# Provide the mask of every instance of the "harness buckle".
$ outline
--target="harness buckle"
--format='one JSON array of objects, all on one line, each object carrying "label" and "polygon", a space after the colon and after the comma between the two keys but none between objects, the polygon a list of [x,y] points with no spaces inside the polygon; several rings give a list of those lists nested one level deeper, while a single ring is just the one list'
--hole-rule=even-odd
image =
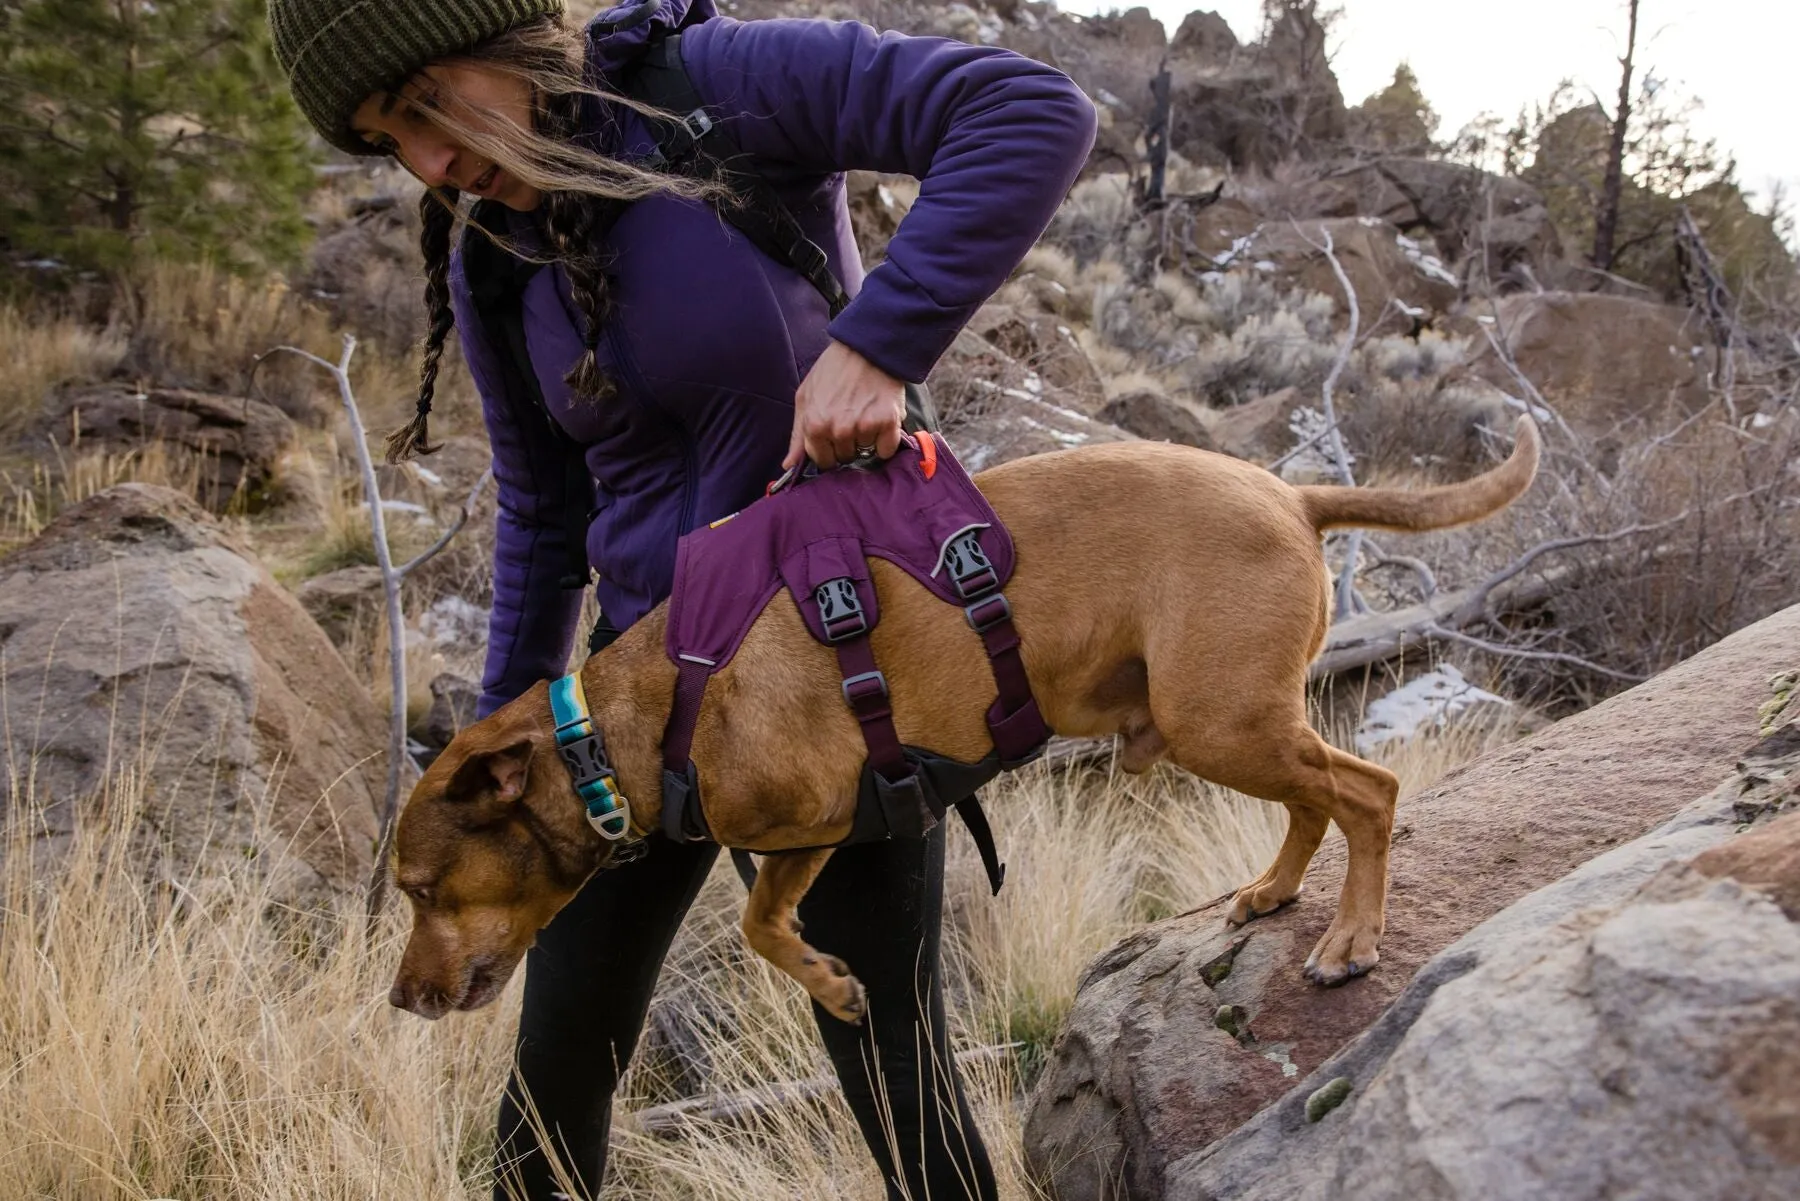
[{"label": "harness buckle", "polygon": [[704,108],[698,108],[680,119],[692,139],[697,142],[710,132],[714,126],[714,122]]},{"label": "harness buckle", "polygon": [[963,607],[966,621],[977,634],[983,635],[1002,622],[1010,620],[1013,616],[1010,604],[1003,593],[995,593]]},{"label": "harness buckle", "polygon": [[834,644],[867,633],[869,625],[853,579],[847,575],[827,580],[815,589],[814,596],[827,642]]},{"label": "harness buckle", "polygon": [[970,529],[957,536],[945,547],[945,563],[952,581],[960,596],[967,600],[990,591],[999,586],[998,575],[980,544],[977,529]]},{"label": "harness buckle", "polygon": [[845,678],[842,683],[842,691],[847,704],[859,721],[871,720],[890,714],[888,687],[883,673],[879,669]]}]

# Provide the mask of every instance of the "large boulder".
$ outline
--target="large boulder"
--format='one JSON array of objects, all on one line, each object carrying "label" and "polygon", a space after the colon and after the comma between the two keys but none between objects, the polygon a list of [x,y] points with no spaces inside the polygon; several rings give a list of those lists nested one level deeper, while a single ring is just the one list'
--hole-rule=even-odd
[{"label": "large boulder", "polygon": [[[1708,403],[1707,375],[1714,362],[1705,326],[1686,310],[1632,297],[1589,293],[1539,293],[1503,296],[1486,317],[1518,367],[1566,421],[1579,430],[1603,435],[1634,419],[1653,419],[1675,411],[1686,414]],[[1485,345],[1485,339],[1476,339],[1479,350],[1470,370],[1516,396],[1519,387],[1510,369]]]},{"label": "large boulder", "polygon": [[1384,322],[1391,332],[1396,326],[1394,307],[1399,311],[1398,329],[1407,329],[1409,319],[1447,311],[1460,298],[1460,282],[1438,258],[1435,245],[1405,236],[1390,224],[1372,216],[1264,224],[1246,248],[1246,257],[1271,266],[1278,277],[1296,286],[1331,297],[1337,303],[1340,320],[1347,320],[1347,303],[1324,248],[1328,243],[1356,294],[1364,331]]},{"label": "large boulder", "polygon": [[1370,975],[1330,991],[1304,982],[1298,968],[1332,916],[1343,875],[1343,840],[1334,832],[1314,863],[1302,902],[1236,931],[1223,928],[1224,900],[1148,928],[1105,953],[1090,968],[1026,1115],[1025,1155],[1061,1198],[1164,1198],[1168,1166],[1215,1143],[1308,1075],[1387,1010],[1426,961],[1505,905],[1563,876],[1589,858],[1652,829],[1728,774],[1746,743],[1771,674],[1791,666],[1800,634],[1800,605],[1739,632],[1635,689],[1465,766],[1400,805],[1390,865],[1391,892],[1380,966]]},{"label": "large boulder", "polygon": [[1563,250],[1542,194],[1518,179],[1493,175],[1473,167],[1438,160],[1411,158],[1385,158],[1372,162],[1355,164],[1328,174],[1309,190],[1297,216],[1374,216],[1389,222],[1411,237],[1430,236],[1453,264],[1458,264],[1465,276],[1479,275],[1499,287],[1530,287],[1533,283],[1556,284]]},{"label": "large boulder", "polygon": [[231,505],[254,510],[271,501],[280,458],[294,444],[295,426],[285,413],[261,400],[170,388],[141,389],[120,384],[107,384],[67,391],[55,399],[46,416],[45,432],[65,448],[73,446],[120,454],[171,453],[182,461],[170,465],[177,471],[191,469],[196,473],[197,493],[217,512]]},{"label": "large boulder", "polygon": [[147,872],[185,874],[216,858],[240,865],[254,857],[284,898],[312,897],[359,882],[369,868],[377,802],[385,785],[384,720],[321,629],[253,557],[197,505],[169,489],[126,483],[66,510],[33,542],[0,562],[0,696],[9,737],[0,748],[0,765],[18,784],[10,805],[31,794],[42,808],[42,850],[53,850],[72,831],[77,805],[104,792],[120,804],[121,790],[142,806],[134,835]]},{"label": "large boulder", "polygon": [[1490,919],[1427,963],[1379,1022],[1238,1131],[1170,1166],[1163,1195],[1175,1201],[1323,1201],[1350,1195],[1370,1201],[1487,1201],[1491,1199],[1736,1198],[1771,1201],[1800,1195],[1800,892],[1800,812],[1767,818],[1800,805],[1800,729],[1791,728],[1754,748],[1724,784],[1656,831],[1598,858]]}]

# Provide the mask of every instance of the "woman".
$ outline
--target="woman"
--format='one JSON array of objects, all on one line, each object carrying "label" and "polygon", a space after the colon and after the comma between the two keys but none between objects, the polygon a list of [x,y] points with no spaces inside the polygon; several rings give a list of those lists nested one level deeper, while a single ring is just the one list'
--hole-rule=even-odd
[{"label": "woman", "polygon": [[[747,505],[782,468],[808,456],[822,467],[894,450],[902,428],[904,381],[920,381],[974,311],[1004,280],[1047,223],[1092,146],[1094,109],[1062,74],[1004,51],[823,21],[739,22],[715,16],[712,0],[645,0],[599,15],[581,35],[563,28],[557,0],[271,0],[276,49],[300,106],[327,141],[355,154],[393,154],[430,188],[422,202],[429,324],[417,417],[390,446],[398,454],[428,450],[426,420],[442,346],[454,324],[482,399],[500,497],[492,614],[481,714],[565,669],[581,595],[568,587],[568,514],[577,513],[604,616],[595,646],[668,594],[678,536]],[[528,958],[515,1076],[500,1107],[497,1197],[600,1189],[613,1088],[638,1039],[660,964],[718,849],[651,838],[641,859],[600,875],[543,931]],[[947,1048],[938,959],[944,848],[941,828],[926,840],[854,846],[836,853],[801,907],[810,941],[859,965],[871,1011],[862,1029],[815,1011],[823,1040],[892,1198],[993,1198],[993,1175]],[[835,316],[814,280],[761,252],[717,213],[737,191],[647,169],[654,128],[624,95],[649,50],[674,32],[691,87],[743,156],[733,164],[768,181],[852,300]],[[922,191],[879,267],[864,278],[849,221],[841,172],[858,168],[914,174]],[[481,198],[475,234],[451,248],[457,196]],[[514,292],[513,344],[484,300]],[[551,1143],[542,1147],[522,1115],[526,1095]],[[586,470],[565,471],[568,446],[580,447]]]}]

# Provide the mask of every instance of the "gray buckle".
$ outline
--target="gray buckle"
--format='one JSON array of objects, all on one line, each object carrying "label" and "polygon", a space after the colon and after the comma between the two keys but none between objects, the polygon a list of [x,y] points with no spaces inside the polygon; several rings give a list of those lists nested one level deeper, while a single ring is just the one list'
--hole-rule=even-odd
[{"label": "gray buckle", "polygon": [[999,577],[978,541],[978,530],[970,529],[959,535],[945,547],[945,561],[948,573],[960,596],[967,599],[989,592],[999,585]]},{"label": "gray buckle", "polygon": [[870,628],[852,577],[843,576],[827,580],[815,589],[814,596],[827,642],[834,644],[865,633]]},{"label": "gray buckle", "polygon": [[1012,618],[1010,605],[1003,593],[996,593],[966,605],[963,609],[966,621],[975,632],[983,635],[995,626]]}]

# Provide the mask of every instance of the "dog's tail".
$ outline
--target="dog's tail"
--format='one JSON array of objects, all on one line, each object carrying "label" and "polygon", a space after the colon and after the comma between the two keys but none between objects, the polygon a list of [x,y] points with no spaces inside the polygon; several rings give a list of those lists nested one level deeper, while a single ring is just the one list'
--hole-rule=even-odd
[{"label": "dog's tail", "polygon": [[1515,428],[1515,445],[1508,459],[1494,469],[1464,482],[1415,490],[1329,486],[1304,486],[1299,489],[1307,516],[1317,530],[1351,526],[1415,532],[1449,527],[1480,520],[1506,507],[1522,494],[1533,480],[1539,460],[1540,436],[1532,417],[1520,416]]}]

